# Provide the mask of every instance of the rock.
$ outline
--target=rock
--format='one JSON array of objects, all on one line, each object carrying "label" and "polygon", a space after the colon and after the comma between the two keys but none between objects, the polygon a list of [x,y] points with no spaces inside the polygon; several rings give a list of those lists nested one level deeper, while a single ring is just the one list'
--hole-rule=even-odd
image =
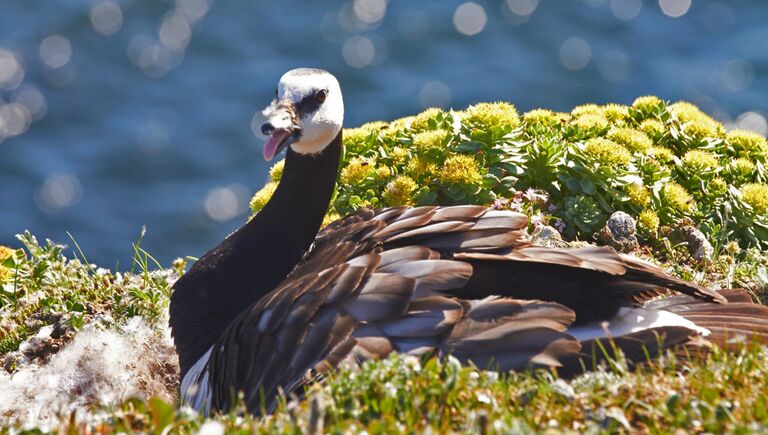
[{"label": "rock", "polygon": [[602,229],[596,234],[596,238],[599,243],[612,247],[619,252],[628,253],[634,250],[638,247],[638,241],[636,235],[636,224],[634,219],[626,213],[618,211],[612,214]]},{"label": "rock", "polygon": [[697,228],[691,225],[687,225],[677,229],[677,231],[680,237],[687,245],[688,252],[697,262],[702,263],[711,261],[714,254],[714,249],[703,233]]},{"label": "rock", "polygon": [[53,325],[48,325],[40,329],[36,335],[23,342],[19,346],[19,351],[25,355],[30,357],[43,358],[48,354],[57,349],[51,337],[51,334],[54,328]]},{"label": "rock", "polygon": [[3,368],[6,372],[11,373],[15,371],[19,367],[23,366],[29,362],[29,358],[21,352],[17,351],[12,351],[7,353],[3,361]]},{"label": "rock", "polygon": [[550,247],[564,247],[568,245],[564,240],[563,242],[560,232],[554,227],[546,225],[543,225],[536,227],[532,234],[532,241],[535,245]]}]

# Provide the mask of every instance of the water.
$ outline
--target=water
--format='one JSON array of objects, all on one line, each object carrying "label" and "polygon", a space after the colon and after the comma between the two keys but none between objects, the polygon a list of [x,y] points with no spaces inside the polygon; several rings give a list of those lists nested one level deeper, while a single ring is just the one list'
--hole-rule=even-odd
[{"label": "water", "polygon": [[510,100],[522,110],[544,107],[563,111],[583,103],[630,102],[637,96],[652,93],[671,100],[688,99],[731,126],[738,125],[765,132],[768,98],[768,4],[762,0],[720,2],[688,0],[591,0],[560,2],[545,0],[478,1],[455,14],[462,1],[402,1],[360,0],[356,3],[333,1],[177,0],[89,1],[3,0],[0,17],[0,122],[0,183],[0,244],[16,245],[13,235],[26,229],[41,237],[71,244],[69,231],[92,262],[126,268],[143,224],[148,229],[142,245],[164,265],[177,256],[199,256],[244,222],[248,197],[265,182],[268,166],[260,157],[261,142],[251,131],[252,116],[269,101],[281,73],[298,66],[319,66],[334,72],[341,81],[347,106],[346,126],[412,114],[429,105],[460,108],[477,101]]}]

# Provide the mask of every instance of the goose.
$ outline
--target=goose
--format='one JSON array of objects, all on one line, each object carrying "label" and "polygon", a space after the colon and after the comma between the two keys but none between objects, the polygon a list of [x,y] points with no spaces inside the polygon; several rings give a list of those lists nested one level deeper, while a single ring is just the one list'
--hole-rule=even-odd
[{"label": "goose", "polygon": [[302,386],[339,367],[398,352],[415,355],[449,355],[478,367],[503,371],[547,367],[564,374],[579,372],[602,359],[598,346],[620,348],[630,362],[640,362],[665,349],[706,350],[708,345],[731,346],[733,336],[768,342],[768,307],[753,302],[749,294],[739,289],[716,291],[672,277],[656,266],[605,247],[549,248],[532,245],[526,238],[527,216],[516,212],[494,210],[480,205],[363,208],[319,230],[333,193],[342,151],[343,100],[339,82],[330,72],[302,67],[281,76],[274,99],[265,111],[263,158],[270,160],[285,150],[284,173],[271,199],[257,215],[198,260],[174,285],[170,305],[170,324],[180,364],[181,402],[203,412],[226,411],[241,397],[249,413],[273,410],[280,394],[301,394]]}]

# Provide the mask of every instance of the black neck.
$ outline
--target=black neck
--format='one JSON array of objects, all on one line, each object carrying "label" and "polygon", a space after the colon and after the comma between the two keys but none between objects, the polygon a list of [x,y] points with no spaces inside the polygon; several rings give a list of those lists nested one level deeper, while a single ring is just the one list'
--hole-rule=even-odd
[{"label": "black neck", "polygon": [[306,156],[288,149],[282,178],[270,201],[253,219],[206,254],[175,284],[171,302],[171,324],[179,356],[182,377],[196,360],[200,358],[221,334],[226,327],[239,313],[274,289],[300,260],[314,240],[326,213],[334,189],[341,153],[341,131],[320,154]]}]

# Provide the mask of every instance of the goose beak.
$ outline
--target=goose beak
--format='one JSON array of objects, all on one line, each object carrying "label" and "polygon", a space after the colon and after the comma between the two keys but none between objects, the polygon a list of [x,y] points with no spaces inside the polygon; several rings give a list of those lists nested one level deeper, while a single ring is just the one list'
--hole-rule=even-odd
[{"label": "goose beak", "polygon": [[266,117],[266,122],[261,126],[261,130],[264,135],[269,137],[264,145],[263,152],[264,159],[268,161],[272,160],[277,154],[299,139],[301,135],[301,131],[297,121],[296,111],[292,103],[280,102],[282,103],[274,103],[263,112]]}]

